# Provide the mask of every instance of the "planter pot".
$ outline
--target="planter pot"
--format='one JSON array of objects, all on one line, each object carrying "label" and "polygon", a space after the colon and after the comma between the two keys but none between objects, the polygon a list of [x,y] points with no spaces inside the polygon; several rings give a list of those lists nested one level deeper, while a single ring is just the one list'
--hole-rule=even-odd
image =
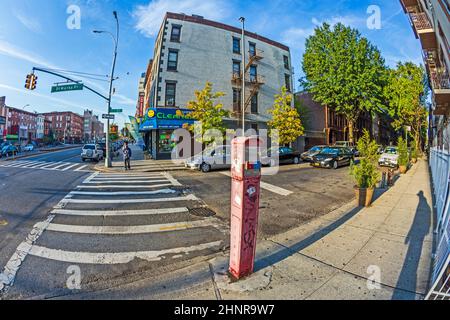
[{"label": "planter pot", "polygon": [[405,174],[407,171],[407,166],[401,166],[400,164],[399,169],[399,170],[401,174]]},{"label": "planter pot", "polygon": [[360,188],[356,187],[354,188],[357,201],[359,206],[363,206],[368,207],[372,202],[374,192],[374,188]]},{"label": "planter pot", "polygon": [[412,158],[411,161],[414,165],[417,161],[417,158]]}]

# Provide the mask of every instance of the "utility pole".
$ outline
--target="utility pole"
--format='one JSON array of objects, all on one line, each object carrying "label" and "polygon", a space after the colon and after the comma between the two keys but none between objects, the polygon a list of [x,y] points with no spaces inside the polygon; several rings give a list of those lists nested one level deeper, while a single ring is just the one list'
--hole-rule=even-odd
[{"label": "utility pole", "polygon": [[243,59],[242,74],[242,95],[241,99],[242,109],[242,136],[245,136],[245,76],[246,62],[245,41],[245,17],[240,17],[239,19],[242,23],[242,55]]},{"label": "utility pole", "polygon": [[[109,34],[113,38],[114,44],[114,50],[112,67],[110,79],[108,102],[108,110],[107,114],[110,115],[111,113],[111,102],[113,86],[115,68],[117,56],[117,52],[119,37],[119,23],[118,16],[116,11],[114,11],[113,14],[116,21],[116,37],[111,33],[107,31],[102,31],[94,30],[93,33],[105,33]],[[110,141],[110,119],[107,119],[106,140],[106,148],[105,167],[110,168],[112,164],[111,164]]]}]

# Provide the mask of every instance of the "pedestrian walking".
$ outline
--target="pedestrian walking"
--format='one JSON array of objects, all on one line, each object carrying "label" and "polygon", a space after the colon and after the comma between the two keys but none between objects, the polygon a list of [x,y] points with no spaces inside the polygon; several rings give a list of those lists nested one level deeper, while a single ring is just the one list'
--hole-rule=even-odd
[{"label": "pedestrian walking", "polygon": [[132,155],[131,149],[129,148],[128,143],[126,140],[122,149],[124,161],[125,170],[131,170],[131,166],[130,163]]}]

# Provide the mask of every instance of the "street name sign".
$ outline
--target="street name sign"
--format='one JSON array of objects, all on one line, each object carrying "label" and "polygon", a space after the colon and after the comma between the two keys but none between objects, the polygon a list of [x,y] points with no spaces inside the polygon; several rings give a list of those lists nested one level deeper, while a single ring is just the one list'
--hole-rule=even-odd
[{"label": "street name sign", "polygon": [[110,112],[113,113],[122,113],[123,111],[123,109],[111,109]]},{"label": "street name sign", "polygon": [[104,119],[114,120],[115,116],[116,115],[110,114],[103,114],[102,117]]},{"label": "street name sign", "polygon": [[51,91],[53,93],[57,92],[74,91],[79,90],[83,90],[84,86],[84,84],[80,83],[73,83],[75,84],[60,85],[52,86]]}]

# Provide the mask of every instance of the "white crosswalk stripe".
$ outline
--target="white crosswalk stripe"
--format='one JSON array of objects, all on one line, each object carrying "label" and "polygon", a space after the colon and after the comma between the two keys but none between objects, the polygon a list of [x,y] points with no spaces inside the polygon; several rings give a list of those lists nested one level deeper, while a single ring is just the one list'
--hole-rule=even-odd
[{"label": "white crosswalk stripe", "polygon": [[59,161],[59,162],[35,161],[26,160],[15,160],[17,161],[4,162],[0,162],[0,167],[11,168],[32,169],[37,170],[58,171],[65,172],[69,171],[84,172],[92,172],[92,170],[87,170],[88,165],[80,163],[66,162]]},{"label": "white crosswalk stripe", "polygon": [[[24,242],[19,245],[0,277],[9,281],[4,285],[13,286],[20,267],[28,261],[35,263],[67,263],[86,264],[94,266],[137,263],[141,260],[149,262],[160,261],[167,263],[181,259],[188,259],[220,251],[229,244],[229,227],[214,216],[194,216],[192,210],[195,208],[208,210],[204,203],[192,193],[187,192],[186,188],[169,173],[116,174],[95,172],[88,177],[72,191],[67,194],[53,209],[45,221],[37,223]],[[66,162],[52,165],[53,170],[73,170],[76,166],[67,167]],[[24,260],[29,255],[41,258],[37,260]],[[113,267],[106,271],[114,274],[118,269]],[[32,265],[32,270],[42,270],[40,266]],[[18,258],[22,263],[17,264]]]}]

